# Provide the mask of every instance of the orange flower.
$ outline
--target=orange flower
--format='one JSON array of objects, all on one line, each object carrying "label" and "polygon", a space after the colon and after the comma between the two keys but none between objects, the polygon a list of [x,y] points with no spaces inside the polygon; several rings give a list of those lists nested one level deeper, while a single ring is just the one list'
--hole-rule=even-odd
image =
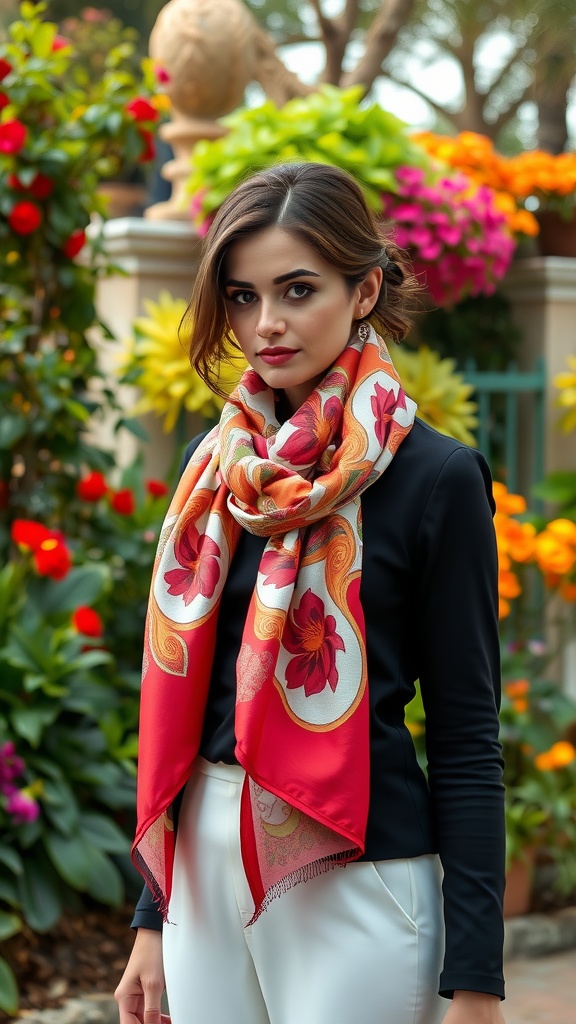
[{"label": "orange flower", "polygon": [[510,493],[503,483],[496,481],[493,484],[493,493],[496,506],[498,512],[510,515],[522,513],[526,511],[526,502],[523,496]]},{"label": "orange flower", "polygon": [[535,538],[534,546],[536,559],[542,571],[555,573],[561,576],[570,572],[576,563],[576,551],[557,537],[551,530],[547,528]]},{"label": "orange flower", "polygon": [[528,701],[522,697],[514,699],[513,704],[514,710],[518,713],[525,713],[528,709]]},{"label": "orange flower", "polygon": [[552,746],[549,750],[537,755],[535,759],[535,765],[540,770],[557,770],[567,766],[576,759],[576,750],[571,742],[565,741],[559,741]]},{"label": "orange flower", "polygon": [[517,577],[513,572],[506,570],[499,572],[499,590],[501,595],[506,599],[512,599],[520,595],[522,591]]},{"label": "orange flower", "polygon": [[563,518],[551,521],[547,526],[547,530],[560,540],[567,544],[576,546],[576,523],[570,520]]},{"label": "orange flower", "polygon": [[528,692],[530,688],[530,683],[528,679],[521,678],[523,679],[514,680],[509,682],[505,685],[505,691],[510,698],[524,697]]},{"label": "orange flower", "polygon": [[562,597],[565,601],[569,603],[576,602],[576,583],[562,583],[560,587],[560,593]]}]

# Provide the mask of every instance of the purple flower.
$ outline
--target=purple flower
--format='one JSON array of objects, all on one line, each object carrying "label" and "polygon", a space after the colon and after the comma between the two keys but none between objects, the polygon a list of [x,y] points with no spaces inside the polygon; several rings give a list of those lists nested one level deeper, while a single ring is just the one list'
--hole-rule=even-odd
[{"label": "purple flower", "polygon": [[9,796],[6,805],[6,811],[12,818],[14,824],[23,824],[35,821],[39,814],[39,805],[23,790],[18,790]]}]

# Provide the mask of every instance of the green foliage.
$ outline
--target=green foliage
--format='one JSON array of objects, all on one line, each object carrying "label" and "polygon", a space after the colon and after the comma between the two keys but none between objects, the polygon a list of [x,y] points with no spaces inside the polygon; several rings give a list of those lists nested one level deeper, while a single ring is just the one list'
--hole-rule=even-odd
[{"label": "green foliage", "polygon": [[368,203],[378,212],[382,210],[381,194],[385,190],[395,192],[397,188],[394,169],[404,164],[428,167],[428,158],[422,149],[411,142],[404,124],[377,104],[361,105],[363,89],[359,87],[343,90],[325,84],[319,90],[303,98],[292,99],[280,109],[271,100],[254,109],[240,109],[222,120],[230,130],[224,138],[211,142],[202,142],[195,146],[193,168],[187,189],[195,197],[196,221],[200,227],[242,179],[260,169],[282,162],[314,161],[338,166],[352,173],[363,189]]}]

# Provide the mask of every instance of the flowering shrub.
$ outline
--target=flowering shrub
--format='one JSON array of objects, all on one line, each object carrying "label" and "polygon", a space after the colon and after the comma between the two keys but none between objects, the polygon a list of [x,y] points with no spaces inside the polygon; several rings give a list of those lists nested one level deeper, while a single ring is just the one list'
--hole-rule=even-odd
[{"label": "flowering shrub", "polygon": [[[66,506],[81,467],[87,464],[100,471],[113,463],[113,458],[89,443],[83,433],[88,419],[110,404],[110,395],[93,387],[99,373],[87,332],[97,321],[93,298],[98,275],[108,270],[97,239],[89,240],[85,230],[93,213],[103,210],[97,191],[101,177],[112,173],[126,157],[135,160],[149,158],[151,134],[159,117],[154,105],[152,69],[143,70],[137,78],[124,66],[128,56],[122,46],[110,51],[98,80],[86,83],[69,42],[57,36],[56,25],[41,20],[46,5],[22,4],[20,20],[9,26],[7,39],[0,47],[0,92],[3,108],[0,114],[0,259],[4,268],[0,285],[0,476],[2,494],[9,500],[10,516],[25,516],[31,502],[40,520],[59,515]],[[0,546],[7,543],[8,532],[0,530]]]},{"label": "flowering shrub", "polygon": [[576,153],[553,154],[539,150],[527,151],[512,157],[506,157],[496,152],[490,139],[478,133],[464,132],[455,137],[443,136],[429,132],[417,133],[414,138],[431,155],[450,167],[460,170],[477,183],[487,185],[497,193],[497,205],[506,214],[510,228],[516,234],[536,235],[539,229],[537,221],[523,205],[530,197],[538,209],[555,210],[568,219],[572,214],[576,205]]},{"label": "flowering shrub", "polygon": [[405,166],[396,169],[397,193],[386,193],[383,197],[383,216],[395,222],[395,240],[402,247],[411,250],[415,269],[435,302],[441,305],[450,305],[469,295],[492,294],[511,263],[515,242],[507,226],[505,216],[496,208],[492,191],[484,186],[476,187],[463,175],[442,178],[431,185],[420,168]]}]

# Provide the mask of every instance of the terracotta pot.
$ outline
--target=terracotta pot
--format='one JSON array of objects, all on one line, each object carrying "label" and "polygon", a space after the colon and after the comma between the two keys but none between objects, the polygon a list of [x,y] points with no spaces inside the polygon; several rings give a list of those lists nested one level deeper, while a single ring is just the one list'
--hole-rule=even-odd
[{"label": "terracotta pot", "polygon": [[536,239],[541,256],[553,256],[576,257],[576,212],[568,221],[552,210],[542,210],[535,214],[540,227],[540,232]]},{"label": "terracotta pot", "polygon": [[525,859],[515,859],[511,861],[506,876],[506,886],[504,898],[504,917],[508,918],[524,914],[529,911],[531,901],[535,854],[534,850],[527,849],[524,854]]}]

